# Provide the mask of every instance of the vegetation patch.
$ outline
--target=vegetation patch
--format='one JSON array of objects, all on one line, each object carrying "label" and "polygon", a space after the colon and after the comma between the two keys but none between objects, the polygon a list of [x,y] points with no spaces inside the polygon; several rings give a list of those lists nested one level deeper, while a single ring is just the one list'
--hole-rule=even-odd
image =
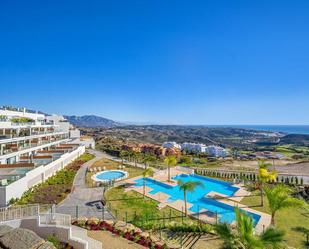
[{"label": "vegetation patch", "polygon": [[[302,227],[309,230],[309,223],[307,222],[309,215],[309,211],[305,209],[301,209],[294,207],[283,209],[284,210],[279,210],[276,215],[276,227],[284,231],[285,231],[285,239],[288,245],[297,248],[304,248],[304,245],[306,237],[304,233],[303,233],[297,228]],[[258,195],[260,191],[254,191],[251,196],[246,197],[240,202],[259,211],[271,214],[270,213],[269,205],[267,199],[264,200],[264,207],[260,206],[261,199]]]},{"label": "vegetation patch", "polygon": [[124,192],[124,186],[120,186],[108,190],[105,194],[105,199],[110,209],[117,218],[116,219],[130,222],[135,225],[144,229],[160,229],[169,226],[170,223],[175,224],[175,222],[181,224],[184,222],[189,222],[194,223],[194,221],[189,218],[184,216],[184,214],[176,210],[169,207],[165,207],[160,210],[157,208],[158,202],[154,200],[147,197],[143,197],[143,195],[134,191]]},{"label": "vegetation patch", "polygon": [[142,232],[139,228],[127,223],[119,222],[115,223],[111,221],[107,221],[96,219],[82,219],[73,221],[73,225],[81,227],[91,231],[108,231],[115,235],[136,243],[141,245],[147,248],[160,249],[172,249],[171,247],[167,246],[164,242],[158,241],[153,240],[149,233]]},{"label": "vegetation patch", "polygon": [[13,199],[9,202],[12,204],[21,205],[38,203],[43,204],[57,204],[63,200],[71,192],[71,188],[76,174],[80,167],[86,162],[94,158],[94,155],[86,153],[75,160],[62,170],[58,171],[55,175],[50,177],[44,182],[36,185],[25,192],[20,199]]}]

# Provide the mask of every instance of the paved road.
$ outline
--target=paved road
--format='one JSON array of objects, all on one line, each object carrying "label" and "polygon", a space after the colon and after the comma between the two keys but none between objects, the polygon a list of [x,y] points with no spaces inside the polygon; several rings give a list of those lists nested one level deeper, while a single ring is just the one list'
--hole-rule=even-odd
[{"label": "paved road", "polygon": [[[90,152],[97,156],[93,159],[85,163],[78,171],[74,180],[72,192],[68,196],[67,198],[56,207],[56,212],[72,215],[70,216],[75,217],[96,217],[101,218],[103,215],[103,209],[98,209],[95,205],[91,205],[91,202],[96,202],[99,207],[103,207],[100,202],[102,198],[104,187],[89,188],[86,186],[85,179],[86,172],[88,167],[92,165],[96,161],[101,159],[106,156],[104,153],[94,150]],[[104,215],[105,219],[111,219],[113,218],[111,214],[108,210],[105,210]]]}]

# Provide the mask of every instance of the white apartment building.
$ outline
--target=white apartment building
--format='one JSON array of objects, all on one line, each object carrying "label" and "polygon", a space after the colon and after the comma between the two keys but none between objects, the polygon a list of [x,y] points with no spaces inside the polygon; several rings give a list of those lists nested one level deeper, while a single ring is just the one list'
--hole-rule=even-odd
[{"label": "white apartment building", "polygon": [[197,153],[205,153],[206,151],[207,146],[204,144],[190,143],[186,142],[181,145],[181,149],[185,151]]},{"label": "white apartment building", "polygon": [[207,146],[206,153],[210,155],[210,156],[217,157],[225,157],[227,156],[227,152],[225,148],[219,146],[211,145],[212,146]]},{"label": "white apartment building", "polygon": [[79,131],[73,128],[71,124],[65,120],[62,116],[53,115],[49,116],[35,112],[31,112],[24,109],[0,108],[0,206],[5,206],[11,198],[18,198],[29,188],[43,181],[50,176],[85,152],[85,146],[80,143],[73,142],[72,138],[79,139]]},{"label": "white apartment building", "polygon": [[181,145],[175,142],[171,141],[172,142],[164,142],[162,145],[163,148],[170,149],[179,149],[179,150],[181,149]]},{"label": "white apartment building", "polygon": [[207,146],[205,144],[193,143],[187,142],[180,144],[182,145],[175,143],[177,142],[164,142],[162,145],[162,147],[167,148],[177,148],[183,150],[181,151],[185,151],[195,153],[206,153],[214,157],[225,157],[227,156],[227,152],[225,148],[218,146],[213,145]]}]

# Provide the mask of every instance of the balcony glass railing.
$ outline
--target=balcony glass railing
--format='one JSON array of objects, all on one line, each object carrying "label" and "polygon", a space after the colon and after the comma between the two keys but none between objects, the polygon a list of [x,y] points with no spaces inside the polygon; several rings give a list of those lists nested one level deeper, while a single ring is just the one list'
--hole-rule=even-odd
[{"label": "balcony glass railing", "polygon": [[42,145],[49,144],[54,142],[61,141],[67,139],[67,137],[61,137],[63,138],[58,138],[50,140],[43,140],[39,142],[28,144],[22,144],[18,145],[18,148],[12,148],[8,149],[4,148],[2,152],[2,154],[0,150],[0,156],[5,155],[7,155],[15,152],[22,151],[28,149],[37,147]]},{"label": "balcony glass railing", "polygon": [[21,138],[24,137],[26,140],[27,138],[27,137],[39,135],[51,135],[55,133],[58,133],[58,131],[53,131],[39,132],[35,131],[37,132],[32,132],[30,136],[29,132],[28,134],[23,133],[25,134],[16,135],[18,134],[4,135],[0,135],[0,140],[3,139]]},{"label": "balcony glass railing", "polygon": [[12,124],[10,125],[15,127],[22,126],[32,126],[39,125],[37,126],[43,125],[41,126],[46,125],[54,125],[54,122],[50,121],[42,121],[26,122],[12,122],[8,120],[5,120],[1,121],[0,119],[1,122],[7,122]]}]

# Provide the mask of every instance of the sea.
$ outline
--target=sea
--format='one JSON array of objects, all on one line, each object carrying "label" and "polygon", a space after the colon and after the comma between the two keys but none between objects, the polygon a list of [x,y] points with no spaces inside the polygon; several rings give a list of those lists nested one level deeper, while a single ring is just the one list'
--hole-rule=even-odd
[{"label": "sea", "polygon": [[254,130],[268,131],[275,132],[279,132],[287,134],[305,134],[309,135],[309,125],[212,125],[209,127],[225,127],[240,128]]}]

